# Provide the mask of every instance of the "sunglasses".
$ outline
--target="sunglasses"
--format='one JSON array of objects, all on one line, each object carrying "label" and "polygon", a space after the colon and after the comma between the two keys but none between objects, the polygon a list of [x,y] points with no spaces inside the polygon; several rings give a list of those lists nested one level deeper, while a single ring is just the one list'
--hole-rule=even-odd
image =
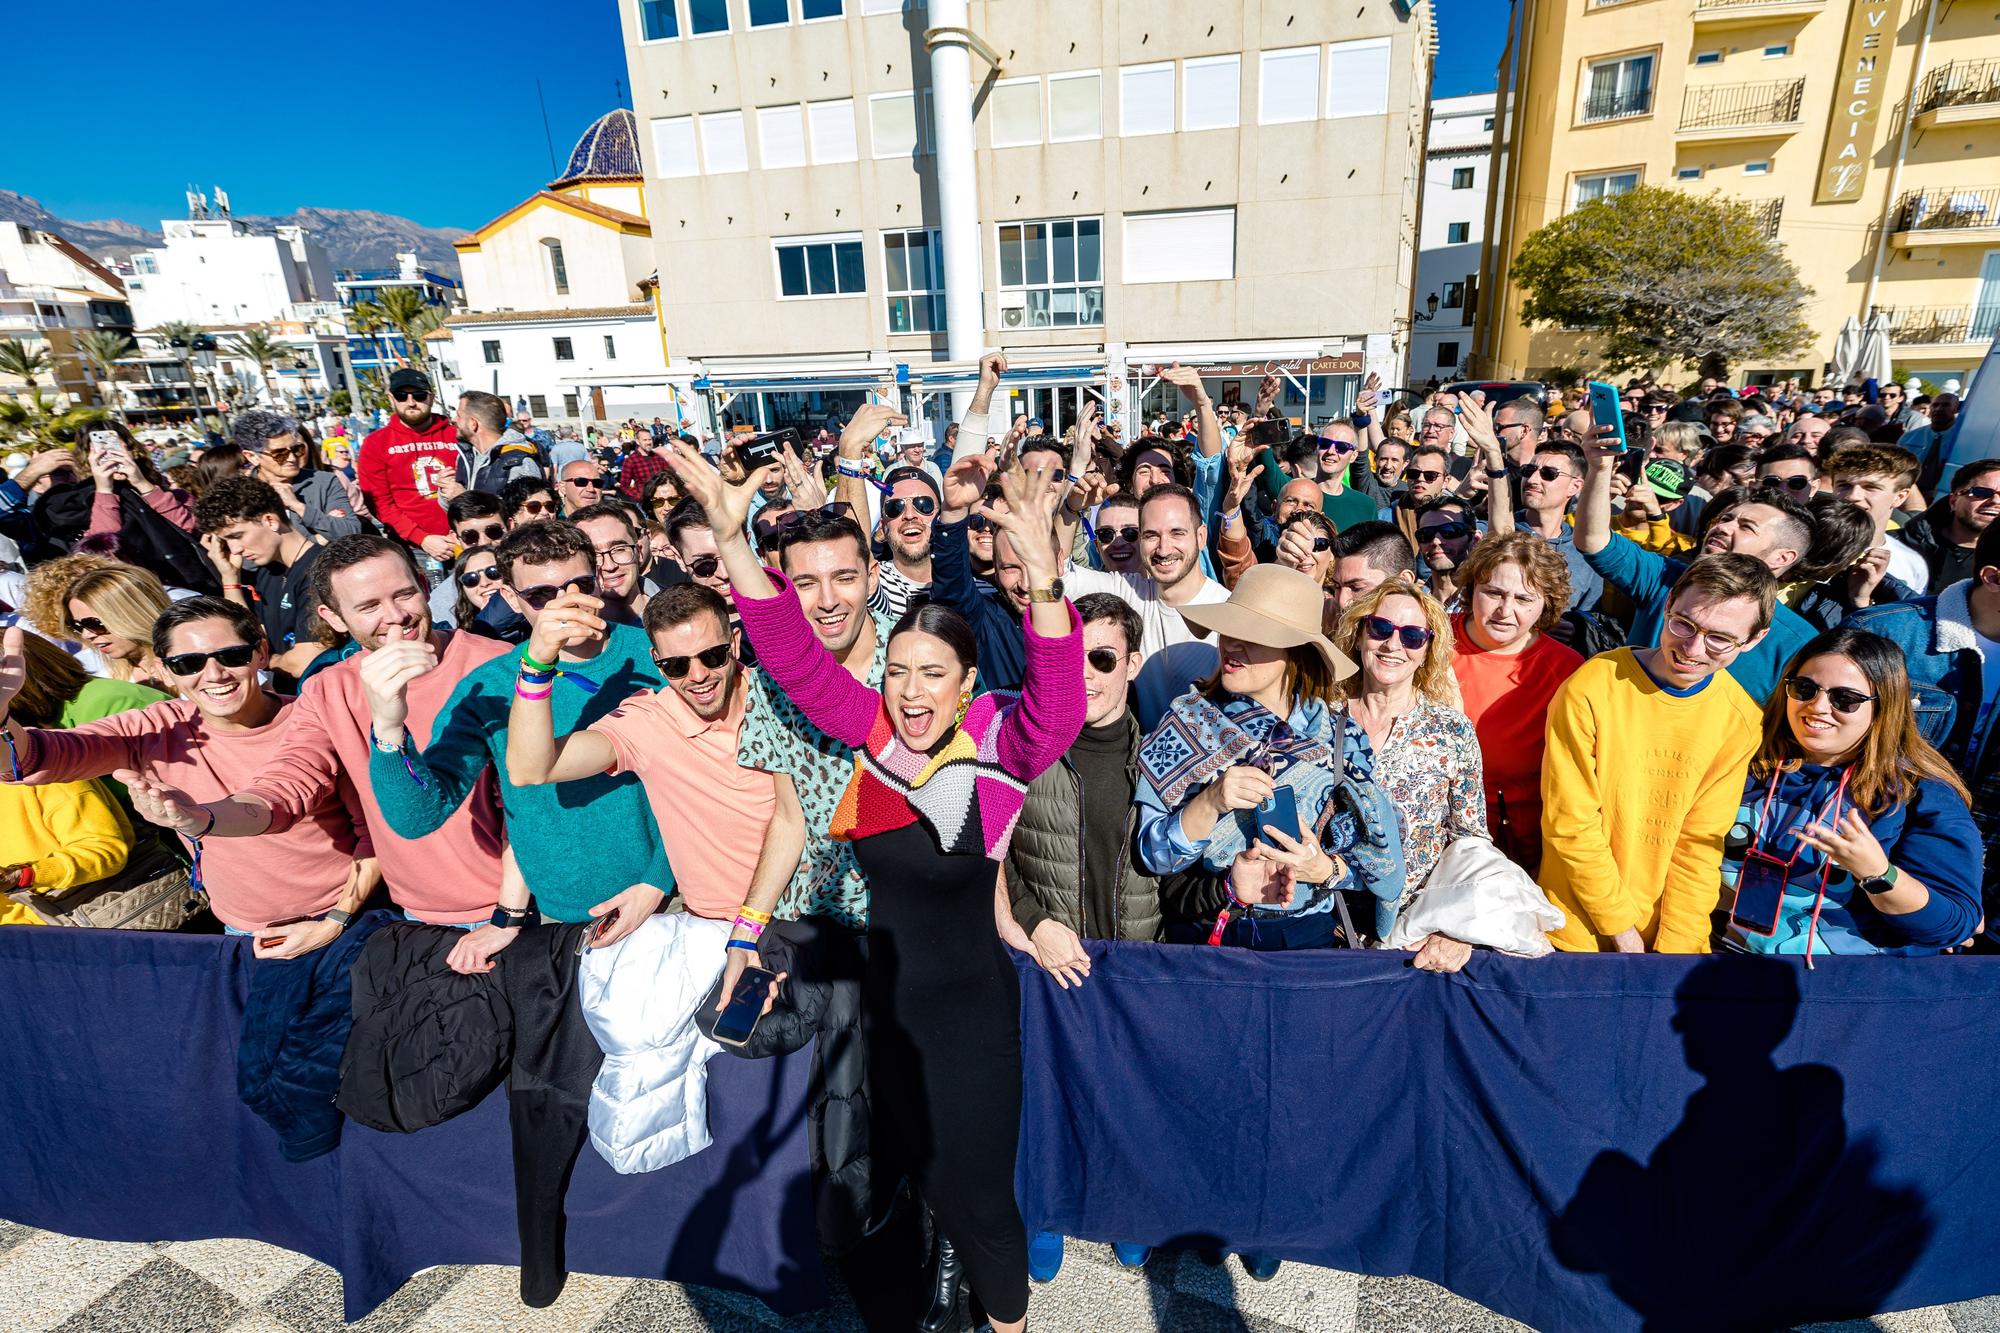
[{"label": "sunglasses", "polygon": [[715,577],[721,565],[719,557],[712,555],[705,555],[692,558],[687,563],[686,568],[693,577],[699,579],[710,579]]},{"label": "sunglasses", "polygon": [[392,396],[395,401],[429,401],[433,395],[427,390],[404,389],[393,391]]},{"label": "sunglasses", "polygon": [[303,459],[306,452],[301,446],[287,446],[285,447],[268,447],[262,451],[264,455],[276,461],[283,462],[289,462]]},{"label": "sunglasses", "polygon": [[1652,415],[1665,415],[1669,409],[1667,405],[1656,403],[1646,404],[1644,409],[1647,414]]},{"label": "sunglasses", "polygon": [[1103,527],[1096,530],[1100,542],[1115,539],[1128,543],[1137,543],[1141,531],[1137,526],[1126,525],[1115,527]]},{"label": "sunglasses", "polygon": [[1434,539],[1448,541],[1458,540],[1468,535],[1472,530],[1471,525],[1463,522],[1452,522],[1419,528],[1417,533],[1419,545]]},{"label": "sunglasses", "polygon": [[1415,469],[1411,471],[1409,475],[1424,483],[1434,483],[1442,480],[1446,473],[1440,470]]},{"label": "sunglasses", "polygon": [[1547,482],[1553,482],[1569,474],[1563,469],[1546,465],[1537,466],[1530,464],[1521,465],[1520,474],[1523,481],[1536,476]]},{"label": "sunglasses", "polygon": [[[983,532],[988,531],[992,526],[991,520],[984,515],[974,514],[966,519],[968,531]],[[1135,534],[1133,538],[1127,540],[1136,540],[1136,529],[1125,529]]]},{"label": "sunglasses", "polygon": [[540,585],[516,590],[517,596],[529,607],[539,611],[555,598],[572,591],[586,595],[595,595],[597,588],[596,581],[593,575],[583,575],[570,578],[561,586]]},{"label": "sunglasses", "polygon": [[1382,616],[1364,617],[1360,624],[1369,637],[1376,642],[1387,642],[1393,635],[1406,650],[1415,651],[1425,648],[1432,640],[1433,632],[1426,626],[1400,626]]},{"label": "sunglasses", "polygon": [[497,543],[505,536],[505,528],[499,524],[494,524],[481,528],[468,527],[460,530],[457,535],[460,542],[466,545],[474,545],[482,543]]},{"label": "sunglasses", "polygon": [[1845,687],[1824,687],[1810,677],[1790,676],[1784,682],[1787,692],[1792,699],[1802,703],[1810,703],[1824,690],[1835,712],[1842,715],[1851,715],[1864,704],[1875,700],[1877,696]]},{"label": "sunglasses", "polygon": [[557,506],[552,502],[532,499],[524,502],[519,506],[518,512],[522,512],[532,517],[537,517],[545,513],[552,515],[558,513]]},{"label": "sunglasses", "polygon": [[1810,490],[1813,484],[1811,479],[1799,476],[1783,477],[1772,476],[1763,478],[1756,484],[1763,489],[1786,489],[1798,492],[1804,492]]},{"label": "sunglasses", "polygon": [[667,679],[679,679],[687,675],[693,662],[698,660],[704,668],[711,670],[719,669],[730,659],[732,652],[731,645],[725,642],[703,650],[694,655],[656,656],[652,660]]},{"label": "sunglasses", "polygon": [[193,676],[199,674],[211,658],[223,667],[233,669],[246,667],[252,660],[256,651],[256,645],[236,644],[210,652],[192,652],[165,656],[161,660],[171,673],[180,676]]},{"label": "sunglasses", "polygon": [[1323,454],[1329,452],[1335,452],[1343,455],[1353,453],[1357,447],[1356,443],[1335,437],[1330,437],[1320,440],[1319,451]]},{"label": "sunglasses", "polygon": [[565,480],[563,484],[576,488],[598,490],[604,489],[602,479],[595,477],[579,477]]},{"label": "sunglasses", "polygon": [[882,502],[882,512],[885,518],[892,519],[898,518],[908,509],[914,509],[918,515],[931,516],[936,510],[936,500],[927,494],[911,497],[901,497],[886,499]]},{"label": "sunglasses", "polygon": [[101,620],[94,617],[70,618],[70,625],[73,630],[84,633],[94,633],[99,634],[108,633],[107,627]]},{"label": "sunglasses", "polygon": [[1086,653],[1086,659],[1091,669],[1100,674],[1107,674],[1116,671],[1122,656],[1114,650],[1107,648],[1093,648]]},{"label": "sunglasses", "polygon": [[469,589],[476,587],[483,582],[499,582],[501,578],[497,564],[483,567],[479,569],[462,571],[457,576],[459,584],[463,587]]},{"label": "sunglasses", "polygon": [[1978,485],[1971,485],[1963,488],[1956,493],[1977,501],[1989,501],[2000,495],[2000,491],[1993,487]]}]

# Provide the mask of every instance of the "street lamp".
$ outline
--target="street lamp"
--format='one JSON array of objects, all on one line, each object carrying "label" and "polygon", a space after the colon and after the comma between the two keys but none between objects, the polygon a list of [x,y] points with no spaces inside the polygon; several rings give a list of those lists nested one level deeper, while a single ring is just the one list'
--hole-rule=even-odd
[{"label": "street lamp", "polygon": [[1435,318],[1440,302],[1437,292],[1430,292],[1425,299],[1426,312],[1414,313],[1414,319],[1419,322],[1429,322]]}]

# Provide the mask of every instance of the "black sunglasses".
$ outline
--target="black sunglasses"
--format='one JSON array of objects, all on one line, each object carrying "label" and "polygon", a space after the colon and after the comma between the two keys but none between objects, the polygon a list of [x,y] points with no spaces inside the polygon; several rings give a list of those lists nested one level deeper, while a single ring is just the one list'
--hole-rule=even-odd
[{"label": "black sunglasses", "polygon": [[1394,635],[1405,649],[1414,651],[1425,648],[1433,637],[1431,629],[1423,626],[1399,626],[1384,617],[1370,616],[1362,619],[1361,625],[1371,639],[1378,642],[1386,642]]},{"label": "black sunglasses", "polygon": [[428,401],[432,398],[431,390],[407,389],[393,390],[392,397],[397,401]]},{"label": "black sunglasses", "polygon": [[1133,525],[1126,525],[1117,527],[1103,527],[1096,530],[1100,541],[1106,540],[1114,537],[1127,543],[1134,543],[1138,541],[1141,529]]},{"label": "black sunglasses", "polygon": [[210,652],[192,652],[165,656],[161,660],[170,672],[179,676],[193,676],[199,674],[211,658],[225,668],[235,669],[249,665],[256,651],[256,645],[235,644]]},{"label": "black sunglasses", "polygon": [[573,487],[602,490],[603,486],[601,478],[593,477],[568,478],[562,483]]},{"label": "black sunglasses", "polygon": [[1440,470],[1415,469],[1410,471],[1410,475],[1421,481],[1428,483],[1440,481],[1446,474]]},{"label": "black sunglasses", "polygon": [[966,519],[968,530],[982,532],[989,530],[992,526],[991,520],[981,514],[973,514]]},{"label": "black sunglasses", "polygon": [[1864,704],[1875,700],[1877,696],[1845,687],[1824,687],[1810,677],[1790,676],[1784,682],[1787,692],[1793,700],[1803,703],[1811,703],[1824,689],[1835,712],[1842,715],[1851,715]]},{"label": "black sunglasses", "polygon": [[530,499],[522,503],[519,507],[518,512],[523,512],[532,517],[537,517],[545,513],[554,514],[558,512],[556,505],[552,502],[535,499]]},{"label": "black sunglasses", "polygon": [[532,609],[540,610],[557,597],[573,591],[585,595],[595,595],[597,588],[595,577],[587,574],[570,578],[561,586],[540,585],[516,590],[517,596]]},{"label": "black sunglasses", "polygon": [[499,582],[501,577],[497,564],[483,567],[479,569],[462,571],[457,576],[459,584],[467,590],[476,587],[483,582]]},{"label": "black sunglasses", "polygon": [[108,633],[107,628],[101,620],[94,617],[73,617],[70,621],[72,628],[78,631],[88,633]]},{"label": "black sunglasses", "polygon": [[695,556],[688,561],[686,568],[691,575],[699,580],[713,578],[720,568],[721,563],[719,557],[712,555]]},{"label": "black sunglasses", "polygon": [[652,660],[667,679],[680,679],[688,674],[692,662],[698,660],[704,668],[712,670],[721,668],[731,657],[732,650],[730,643],[722,643],[703,650],[694,655],[656,656]]},{"label": "black sunglasses", "polygon": [[930,516],[936,511],[937,504],[935,499],[927,494],[911,497],[897,497],[883,500],[881,508],[885,518],[892,519],[900,517],[907,508],[913,508],[919,515]]},{"label": "black sunglasses", "polygon": [[1978,485],[1974,485],[1961,488],[1957,493],[1977,501],[1988,501],[2000,495],[2000,491],[1993,487]]},{"label": "black sunglasses", "polygon": [[1787,489],[1800,492],[1811,490],[1813,483],[1810,478],[1799,476],[1784,477],[1770,476],[1759,479],[1757,486],[1763,489]]},{"label": "black sunglasses", "polygon": [[505,528],[497,523],[481,528],[467,527],[459,531],[458,537],[461,543],[468,545],[479,544],[482,540],[486,543],[498,543],[505,535]]},{"label": "black sunglasses", "polygon": [[1122,656],[1114,650],[1107,648],[1093,648],[1086,653],[1086,659],[1091,669],[1101,674],[1108,674],[1117,669]]},{"label": "black sunglasses", "polygon": [[1520,477],[1524,481],[1537,475],[1546,482],[1551,482],[1569,474],[1563,469],[1546,465],[1522,464],[1520,468]]},{"label": "black sunglasses", "polygon": [[1471,525],[1463,522],[1450,522],[1426,527],[1420,527],[1417,534],[1419,545],[1434,538],[1447,541],[1458,540],[1468,535],[1472,530]]}]

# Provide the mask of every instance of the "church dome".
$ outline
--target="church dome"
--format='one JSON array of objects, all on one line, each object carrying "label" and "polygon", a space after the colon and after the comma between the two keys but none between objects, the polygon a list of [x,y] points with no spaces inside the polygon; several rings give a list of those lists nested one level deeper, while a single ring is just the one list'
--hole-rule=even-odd
[{"label": "church dome", "polygon": [[595,180],[636,180],[642,176],[636,119],[631,109],[617,108],[603,116],[586,129],[573,148],[563,173],[550,187],[555,188]]}]

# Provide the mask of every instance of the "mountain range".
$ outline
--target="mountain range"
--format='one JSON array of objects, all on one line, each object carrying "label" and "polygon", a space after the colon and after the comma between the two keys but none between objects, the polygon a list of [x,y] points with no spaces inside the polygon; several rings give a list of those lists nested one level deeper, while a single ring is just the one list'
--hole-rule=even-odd
[{"label": "mountain range", "polygon": [[[260,231],[287,224],[300,226],[327,251],[335,270],[376,270],[394,268],[396,253],[415,251],[424,267],[456,277],[460,269],[451,242],[467,234],[463,229],[427,227],[406,218],[373,211],[303,207],[283,217],[237,215],[239,220]],[[0,188],[0,222],[15,222],[57,233],[102,260],[124,259],[139,250],[163,244],[162,234],[122,220],[76,221],[57,217],[33,197]]]}]

